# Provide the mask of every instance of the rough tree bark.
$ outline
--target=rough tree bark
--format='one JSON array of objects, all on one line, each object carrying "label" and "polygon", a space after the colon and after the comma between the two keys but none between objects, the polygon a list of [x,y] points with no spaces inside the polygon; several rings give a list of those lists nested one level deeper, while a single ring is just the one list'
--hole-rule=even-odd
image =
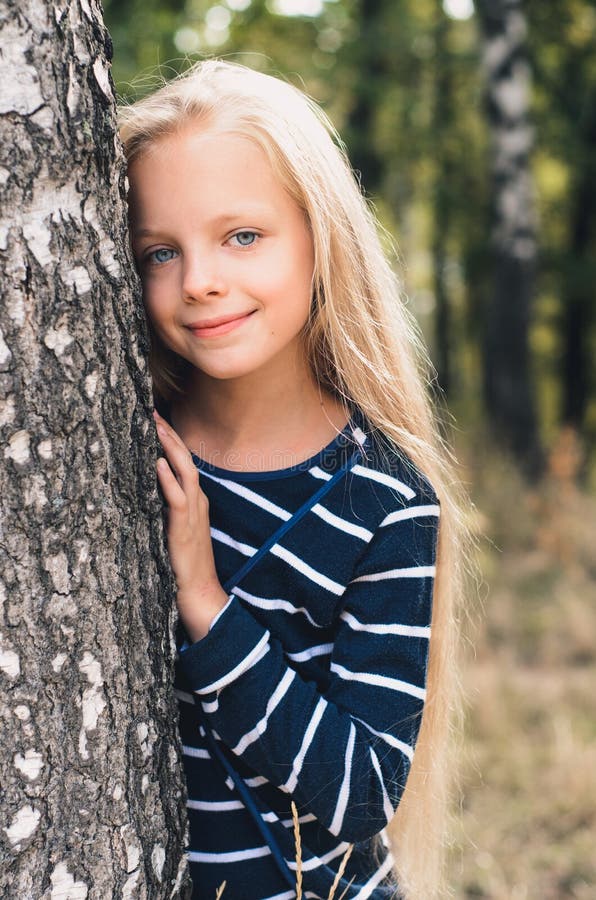
[{"label": "rough tree bark", "polygon": [[528,337],[536,270],[537,242],[533,186],[529,162],[533,141],[533,133],[529,118],[530,69],[526,49],[526,23],[522,0],[478,0],[477,6],[484,35],[484,63],[487,86],[487,105],[492,144],[493,216],[492,243],[494,262],[494,289],[485,320],[484,373],[485,400],[495,439],[512,451],[529,472],[535,470],[539,462],[536,413],[531,379]]},{"label": "rough tree bark", "polygon": [[96,0],[3,0],[0,10],[0,268],[4,293],[0,310],[0,507],[0,696],[1,740],[0,895],[9,898],[164,898],[190,896],[187,867],[183,852],[185,818],[171,673],[173,661],[172,582],[163,548],[161,515],[153,468],[155,453],[144,324],[125,229],[123,162],[115,140],[114,98],[109,73],[110,42]]}]

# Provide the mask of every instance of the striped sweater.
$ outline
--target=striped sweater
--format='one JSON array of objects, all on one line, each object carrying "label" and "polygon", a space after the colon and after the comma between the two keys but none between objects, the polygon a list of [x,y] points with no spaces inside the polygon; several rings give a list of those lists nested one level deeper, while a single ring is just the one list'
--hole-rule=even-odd
[{"label": "striped sweater", "polygon": [[[190,838],[187,850],[195,899],[212,900],[222,880],[228,882],[222,900],[290,900],[295,894],[274,863],[273,856],[238,791],[206,740],[208,727],[219,749],[239,774],[292,871],[296,869],[291,800],[298,808],[302,848],[303,897],[326,899],[348,846],[355,845],[335,896],[373,900],[395,896],[390,857],[382,842],[374,839],[393,816],[405,784],[419,728],[424,699],[439,507],[431,486],[396,450],[389,449],[357,411],[344,431],[317,456],[286,470],[253,473],[222,470],[195,458],[203,491],[208,496],[216,567],[222,584],[232,579],[228,603],[203,639],[191,645],[179,628],[175,683],[188,799]],[[233,577],[284,522],[288,526],[240,581]],[[348,469],[297,522],[289,520],[345,464]]]}]

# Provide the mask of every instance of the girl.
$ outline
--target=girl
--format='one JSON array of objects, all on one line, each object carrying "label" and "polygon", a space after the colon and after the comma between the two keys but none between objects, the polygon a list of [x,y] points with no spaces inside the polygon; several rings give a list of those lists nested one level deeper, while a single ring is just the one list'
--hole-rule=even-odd
[{"label": "girl", "polygon": [[448,707],[453,703],[455,505],[447,488],[445,454],[436,435],[419,366],[421,352],[379,241],[376,225],[328,121],[299,90],[268,76],[228,63],[208,60],[121,113],[121,133],[129,163],[131,235],[151,331],[157,429],[164,453],[156,468],[168,511],[168,544],[181,623],[176,676],[190,831],[188,854],[195,898],[213,898],[225,878],[224,900],[283,900],[294,897],[297,867],[291,801],[299,813],[303,897],[327,898],[333,886],[343,898],[431,897],[441,894],[439,860],[448,773],[445,767]]}]

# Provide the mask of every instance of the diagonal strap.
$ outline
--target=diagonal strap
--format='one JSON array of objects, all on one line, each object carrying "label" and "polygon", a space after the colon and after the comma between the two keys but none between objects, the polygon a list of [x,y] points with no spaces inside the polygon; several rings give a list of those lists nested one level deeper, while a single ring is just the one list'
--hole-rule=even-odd
[{"label": "diagonal strap", "polygon": [[360,450],[355,450],[346,463],[317,491],[285,522],[265,541],[253,556],[244,563],[238,571],[227,580],[223,586],[224,591],[229,595],[255,566],[281,538],[303,518],[312,508],[361,458]]}]

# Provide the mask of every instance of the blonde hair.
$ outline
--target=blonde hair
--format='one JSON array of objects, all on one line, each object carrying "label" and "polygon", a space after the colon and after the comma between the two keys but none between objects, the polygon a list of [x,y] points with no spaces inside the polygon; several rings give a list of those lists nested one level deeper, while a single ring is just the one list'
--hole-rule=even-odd
[{"label": "blonde hair", "polygon": [[[460,705],[457,672],[458,622],[457,607],[461,592],[460,548],[463,525],[450,468],[450,457],[433,416],[427,390],[429,366],[415,325],[401,300],[399,282],[383,250],[378,225],[361,192],[336,131],[320,108],[299,90],[278,79],[238,65],[212,59],[197,64],[147,98],[120,110],[121,136],[129,162],[146,152],[158,139],[191,125],[250,137],[264,150],[282,184],[305,212],[312,234],[315,257],[312,312],[305,333],[309,359],[320,384],[356,407],[430,479],[442,505],[433,606],[426,703],[412,765],[398,809],[387,830],[395,860],[400,896],[419,900],[445,896],[443,864],[454,771],[450,736]],[[184,364],[160,345],[152,333],[152,370],[157,393],[168,400],[184,380]]]}]

